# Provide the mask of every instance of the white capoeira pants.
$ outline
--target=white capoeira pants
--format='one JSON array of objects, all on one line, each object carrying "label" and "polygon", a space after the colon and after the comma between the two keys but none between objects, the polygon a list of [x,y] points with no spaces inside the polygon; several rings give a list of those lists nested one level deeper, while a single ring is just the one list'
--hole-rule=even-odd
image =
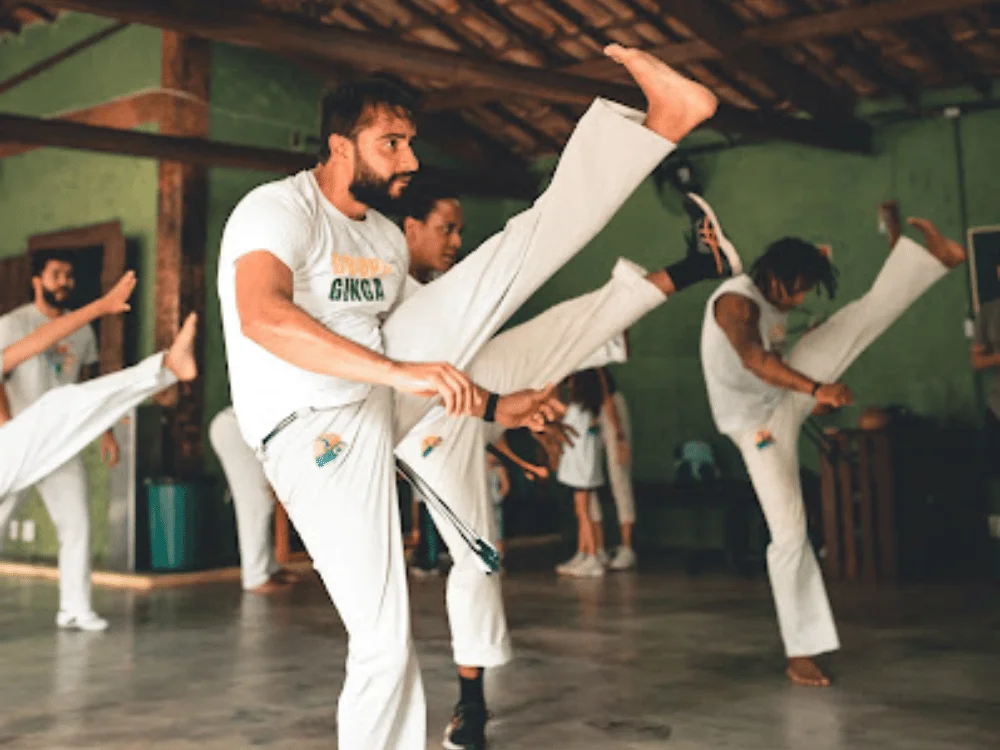
[{"label": "white capoeira pants", "polygon": [[[601,366],[620,360],[625,350],[616,342],[608,342],[666,299],[661,291],[645,279],[646,271],[625,260],[618,261],[611,280],[600,289],[551,308],[530,321],[501,334],[486,345],[467,370],[475,382],[501,393],[558,382],[577,369]],[[439,494],[457,515],[484,538],[495,538],[493,505],[486,478],[485,447],[499,436],[497,428],[470,417],[451,418],[438,407],[397,446],[396,452]],[[502,601],[500,577],[484,575],[454,527],[429,504],[428,508],[455,561],[448,578],[446,599],[455,663],[466,666],[495,667],[509,662],[513,655]]]},{"label": "white capoeira pants", "polygon": [[281,569],[275,558],[271,524],[274,513],[275,498],[256,453],[243,439],[232,407],[228,407],[215,416],[209,427],[210,442],[223,468],[231,492],[236,520],[240,554],[242,587],[246,590],[257,588]]},{"label": "white capoeira pants", "polygon": [[56,529],[59,543],[60,609],[73,615],[90,611],[90,531],[85,472],[77,454],[131,410],[150,396],[176,382],[174,375],[163,367],[163,355],[158,353],[136,366],[83,383],[53,389],[0,428],[0,515],[7,516],[16,502],[15,493],[34,485],[38,487]]},{"label": "white capoeira pants", "polygon": [[[811,656],[838,649],[839,641],[819,565],[808,540],[799,468],[798,441],[802,424],[815,405],[815,400],[806,394],[789,393],[781,399],[769,420],[755,429],[730,436],[741,451],[772,536],[766,558],[781,634],[788,657]],[[903,237],[896,245],[868,293],[840,310],[824,323],[804,336],[787,357],[788,365],[819,382],[836,382],[865,349],[876,340],[900,315],[934,283],[945,275],[948,269],[914,241]],[[756,435],[761,430],[769,431],[774,443],[758,449]]]},{"label": "white capoeira pants", "polygon": [[[625,464],[619,462],[617,434],[606,412],[602,409],[600,419],[601,430],[605,448],[610,488],[616,508],[619,524],[634,524],[636,518],[634,492],[631,461]],[[632,433],[630,416],[625,398],[621,391],[617,391],[612,397],[626,442],[632,448]],[[595,522],[603,522],[603,515],[596,493],[592,493],[590,508],[590,519]]]},{"label": "white capoeira pants", "polygon": [[[366,401],[337,409],[306,413],[270,441],[261,455],[265,472],[305,544],[349,633],[347,673],[337,710],[340,750],[426,747],[426,710],[418,666],[411,639],[406,580],[393,459],[394,444],[432,407],[430,402],[374,388]],[[564,151],[548,189],[531,208],[511,219],[503,229],[450,271],[413,294],[395,309],[382,327],[387,356],[405,361],[446,361],[465,369],[482,347],[531,294],[598,233],[645,177],[675,146],[641,125],[643,114],[598,99],[579,122]],[[394,400],[404,408],[395,416]]]}]

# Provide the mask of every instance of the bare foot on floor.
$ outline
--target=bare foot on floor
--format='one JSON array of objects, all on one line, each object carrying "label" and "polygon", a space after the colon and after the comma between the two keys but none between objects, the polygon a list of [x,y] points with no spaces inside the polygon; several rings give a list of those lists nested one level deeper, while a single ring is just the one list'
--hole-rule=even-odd
[{"label": "bare foot on floor", "polygon": [[303,581],[303,576],[299,573],[293,570],[285,568],[281,568],[277,572],[273,574],[272,579],[284,584],[293,585]]},{"label": "bare foot on floor", "polygon": [[788,659],[786,674],[793,684],[810,687],[828,687],[832,682],[811,658],[805,657],[794,657]]},{"label": "bare foot on floor", "polygon": [[924,236],[928,251],[943,264],[950,269],[962,264],[966,259],[965,249],[957,242],[943,236],[933,223],[928,220],[920,218],[909,218],[906,222],[921,232]]},{"label": "bare foot on floor", "polygon": [[659,59],[649,53],[617,44],[611,44],[604,48],[604,53],[627,69],[647,98],[648,108],[645,126],[676,144],[701,123],[713,116],[718,105],[718,99],[709,89],[683,76]]},{"label": "bare foot on floor", "polygon": [[256,587],[251,589],[247,589],[247,592],[260,595],[268,595],[281,592],[286,591],[290,588],[291,583],[279,579],[276,575],[272,575],[268,580]]},{"label": "bare foot on floor", "polygon": [[163,366],[172,371],[179,381],[186,382],[194,380],[198,373],[197,365],[194,354],[194,346],[197,329],[197,317],[196,313],[191,313],[187,317],[165,356]]}]

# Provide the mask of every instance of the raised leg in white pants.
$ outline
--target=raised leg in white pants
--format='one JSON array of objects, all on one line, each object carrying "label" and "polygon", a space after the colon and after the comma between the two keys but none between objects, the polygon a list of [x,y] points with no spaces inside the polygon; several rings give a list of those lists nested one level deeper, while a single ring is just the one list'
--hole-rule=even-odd
[{"label": "raised leg in white pants", "polygon": [[[504,228],[447,273],[420,289],[393,311],[383,328],[387,357],[403,361],[447,361],[463,370],[518,308],[566,262],[581,250],[603,227],[658,163],[675,148],[673,144],[643,126],[644,114],[598,98],[579,121],[564,150],[549,187],[530,208],[509,220]],[[403,437],[431,407],[426,399],[399,395],[397,436]]]},{"label": "raised leg in white pants", "polygon": [[[667,298],[645,278],[645,269],[620,259],[609,282],[596,291],[563,303],[490,340],[468,368],[472,378],[486,387],[503,393],[559,381],[583,364],[601,366],[620,357],[621,348],[618,342],[607,343]],[[495,427],[470,418],[450,418],[437,408],[397,446],[396,452],[443,498],[457,515],[484,537],[489,539],[493,510],[486,480],[485,446],[499,435]],[[455,561],[447,585],[447,604],[455,660],[458,665],[489,667],[503,665],[512,657],[498,576],[484,576],[471,552],[448,521],[439,517],[432,505],[427,506]]]},{"label": "raised leg in white pants", "polygon": [[142,401],[176,382],[175,376],[163,366],[163,353],[148,358],[137,366],[81,384],[64,386],[52,390],[0,428],[0,497],[18,491],[35,484],[75,456]]},{"label": "raised leg in white pants", "polygon": [[[839,643],[821,572],[807,537],[797,450],[800,428],[816,401],[806,395],[789,393],[782,399],[768,423],[760,427],[771,432],[775,443],[758,449],[755,431],[733,436],[742,453],[773,538],[767,552],[768,568],[782,636],[788,657],[810,656],[837,649]],[[788,364],[819,382],[836,382],[859,355],[934,283],[946,274],[948,269],[914,241],[903,237],[889,256],[868,294],[844,307],[822,325],[804,336],[788,357]]]},{"label": "raised leg in white pants", "polygon": [[241,576],[243,588],[249,590],[259,587],[281,568],[275,560],[271,523],[274,512],[274,496],[257,455],[244,441],[232,408],[228,407],[215,416],[210,425],[209,432],[210,442],[221,463],[231,491],[236,519],[241,563]]},{"label": "raised leg in white pants", "polygon": [[551,383],[557,383],[579,368],[585,361],[590,368],[608,364],[597,359],[595,353],[606,351],[604,345],[664,301],[666,297],[662,291],[646,279],[647,270],[625,259],[618,259],[609,282],[593,292],[562,303],[526,322],[495,337],[472,362],[467,371],[473,380],[489,390],[506,393],[527,388],[540,388]]}]

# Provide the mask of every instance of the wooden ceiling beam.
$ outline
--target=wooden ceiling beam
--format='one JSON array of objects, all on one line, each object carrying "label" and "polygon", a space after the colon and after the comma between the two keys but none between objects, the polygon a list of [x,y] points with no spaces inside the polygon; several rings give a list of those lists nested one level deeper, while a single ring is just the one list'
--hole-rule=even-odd
[{"label": "wooden ceiling beam", "polygon": [[738,69],[763,83],[780,97],[786,97],[791,105],[818,118],[852,119],[853,102],[838,91],[744,35],[741,25],[728,8],[716,2],[681,0],[660,1],[661,10],[683,24],[697,37],[708,43],[719,52],[729,68]]},{"label": "wooden ceiling beam", "polygon": [[[792,19],[771,22],[743,30],[740,34],[745,40],[767,46],[783,46],[846,35],[863,29],[894,25],[904,21],[937,16],[995,4],[998,0],[878,0],[867,5],[815,13]],[[696,61],[722,59],[722,54],[702,39],[681,43],[669,43],[649,48],[650,52],[671,65],[682,65]],[[620,68],[613,62],[602,57],[565,67],[561,71],[577,75],[610,80],[621,77]],[[495,98],[497,93],[466,86],[462,95],[457,91],[442,92],[441,101],[456,106],[484,103]]]},{"label": "wooden ceiling beam", "polygon": [[29,80],[34,77],[126,28],[128,23],[117,22],[69,46],[34,65],[0,83],[0,95]]},{"label": "wooden ceiling beam", "polygon": [[[380,34],[354,32],[337,27],[298,22],[278,14],[236,6],[222,0],[210,4],[192,0],[46,0],[51,7],[101,15],[219,41],[263,49],[287,58],[307,56],[335,63],[453,81],[457,85],[474,85],[495,90],[505,95],[588,105],[594,97],[604,97],[640,108],[646,105],[640,90],[633,85],[594,80],[575,75],[490,60],[484,60],[403,41]],[[780,138],[832,149],[866,152],[871,148],[871,129],[859,122],[816,122],[756,113],[721,104],[709,127],[763,137]],[[753,134],[742,130],[752,126]]]},{"label": "wooden ceiling beam", "polygon": [[[310,167],[316,163],[316,156],[307,153],[246,146],[187,136],[175,136],[87,125],[74,122],[0,113],[0,142],[39,147],[56,147],[193,164],[208,167],[222,167],[290,174]],[[426,171],[456,187],[462,193],[487,197],[507,197],[530,198],[536,195],[536,186],[504,181],[495,174],[475,175],[425,166]]]},{"label": "wooden ceiling beam", "polygon": [[747,37],[763,44],[780,46],[805,41],[849,34],[862,29],[888,26],[909,20],[944,15],[990,4],[997,0],[880,0],[861,6],[855,6],[775,23],[745,31]]}]

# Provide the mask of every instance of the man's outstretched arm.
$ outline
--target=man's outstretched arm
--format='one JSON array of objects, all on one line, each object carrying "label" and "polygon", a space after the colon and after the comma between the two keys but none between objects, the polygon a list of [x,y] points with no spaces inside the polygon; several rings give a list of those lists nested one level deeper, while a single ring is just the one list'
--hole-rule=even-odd
[{"label": "man's outstretched arm", "polygon": [[744,367],[765,382],[785,390],[812,395],[821,403],[837,408],[851,403],[853,398],[848,388],[842,384],[820,384],[802,373],[790,367],[778,356],[764,347],[760,334],[760,309],[754,301],[737,294],[724,294],[715,301],[715,318],[739,356]]},{"label": "man's outstretched arm", "polygon": [[100,298],[74,311],[62,315],[39,327],[26,336],[2,348],[2,375],[6,375],[24,362],[41,353],[89,323],[103,316],[124,313],[130,309],[127,300],[136,286],[135,274],[129,270],[109,292]]},{"label": "man's outstretched arm", "polygon": [[449,414],[468,414],[481,407],[484,401],[483,392],[460,371],[446,363],[406,363],[396,362],[332,332],[309,315],[293,302],[293,275],[291,269],[275,255],[265,250],[258,250],[240,257],[236,262],[236,300],[242,334],[276,356],[304,370],[330,376],[390,387],[419,396],[440,396]]}]

